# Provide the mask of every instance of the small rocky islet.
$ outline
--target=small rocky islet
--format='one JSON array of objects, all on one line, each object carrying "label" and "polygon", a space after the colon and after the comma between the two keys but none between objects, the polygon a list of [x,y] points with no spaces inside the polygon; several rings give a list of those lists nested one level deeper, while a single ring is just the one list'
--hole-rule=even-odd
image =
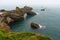
[{"label": "small rocky islet", "polygon": [[[15,10],[11,10],[7,11],[9,10],[3,10],[5,9],[0,10],[0,36],[1,34],[0,38],[1,36],[0,40],[52,40],[52,38],[44,36],[40,34],[33,33],[29,33],[25,32],[26,33],[17,32],[13,32],[10,27],[9,24],[11,24],[13,21],[13,23],[19,20],[24,20],[24,16],[25,14],[29,15],[34,16],[37,14],[31,10],[33,10],[33,8],[26,6],[22,7],[24,8],[15,7],[17,8]],[[35,26],[35,23],[31,23],[31,25],[34,25],[32,26],[30,27],[33,27],[34,26],[35,28],[34,24]],[[36,28],[39,28],[37,25]],[[3,30],[5,31],[2,31]],[[19,35],[20,35],[20,36],[19,37]]]}]

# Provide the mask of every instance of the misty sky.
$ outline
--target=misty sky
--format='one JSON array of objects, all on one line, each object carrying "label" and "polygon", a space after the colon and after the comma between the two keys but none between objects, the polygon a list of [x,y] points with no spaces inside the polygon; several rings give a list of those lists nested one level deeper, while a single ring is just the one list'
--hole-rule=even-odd
[{"label": "misty sky", "polygon": [[60,0],[0,0],[0,7],[7,6],[26,6],[24,5],[31,6],[59,6],[60,4]]}]

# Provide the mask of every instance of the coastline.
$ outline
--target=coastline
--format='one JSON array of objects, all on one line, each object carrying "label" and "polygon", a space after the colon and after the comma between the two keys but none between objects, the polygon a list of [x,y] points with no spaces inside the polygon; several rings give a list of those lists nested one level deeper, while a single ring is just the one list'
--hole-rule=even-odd
[{"label": "coastline", "polygon": [[[1,20],[0,20],[0,26],[2,30],[5,30],[7,32],[7,34],[10,34],[8,36],[10,35],[14,37],[11,37],[11,38],[15,37],[16,38],[14,35],[18,36],[17,35],[20,35],[21,33],[19,32],[18,34],[17,32],[13,32],[10,27],[9,24],[11,24],[13,22],[13,23],[19,20],[24,20],[24,14],[27,13],[27,15],[34,16],[36,15],[36,13],[32,11],[32,8],[28,7],[25,6],[24,8],[19,8],[19,7],[16,7],[16,10],[7,11],[5,10],[5,11],[1,11],[5,13],[2,13],[0,15],[1,18],[0,18]],[[32,33],[28,33],[30,35],[31,34],[32,36],[31,38],[29,38],[30,40],[34,40],[34,39],[36,40],[39,39],[40,37],[43,37],[43,38],[41,38],[41,40],[43,39],[43,40],[46,39],[46,40],[53,40],[50,37],[47,37],[41,34],[37,34],[36,37],[32,35]],[[22,33],[22,35],[27,34],[27,32],[24,33]],[[20,36],[21,37],[21,39],[24,38]],[[25,35],[25,38],[27,35]],[[35,33],[33,33],[34,35]],[[17,38],[19,40],[19,38]],[[34,38],[37,38],[37,39]],[[25,40],[25,39],[22,39]],[[3,19],[2,18],[3,18]],[[2,32],[3,32],[3,31]],[[29,37],[29,36],[28,37]],[[9,37],[10,38],[10,37]],[[38,38],[37,38],[38,37]],[[12,39],[13,40],[13,39]],[[28,39],[27,40],[28,40]]]}]

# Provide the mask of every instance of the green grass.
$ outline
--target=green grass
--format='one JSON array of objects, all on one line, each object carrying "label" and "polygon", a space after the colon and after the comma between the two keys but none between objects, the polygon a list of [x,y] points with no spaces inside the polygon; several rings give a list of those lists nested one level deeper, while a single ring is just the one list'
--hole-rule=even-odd
[{"label": "green grass", "polygon": [[0,30],[0,40],[52,40],[52,38],[45,36],[41,34],[34,33],[22,32],[12,32],[8,33],[2,30]]}]

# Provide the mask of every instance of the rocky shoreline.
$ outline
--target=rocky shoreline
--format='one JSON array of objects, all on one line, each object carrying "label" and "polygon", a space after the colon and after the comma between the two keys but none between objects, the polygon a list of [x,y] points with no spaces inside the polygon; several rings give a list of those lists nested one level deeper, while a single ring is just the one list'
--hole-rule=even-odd
[{"label": "rocky shoreline", "polygon": [[[25,6],[24,8],[15,7],[17,8],[15,10],[11,10],[9,11],[2,9],[4,10],[0,10],[0,40],[54,40],[50,37],[48,37],[41,34],[32,33],[24,32],[25,33],[17,32],[13,32],[10,27],[9,24],[12,24],[12,22],[15,23],[13,22],[24,20],[25,15],[27,14],[28,15],[35,16],[37,14],[31,10],[33,10],[33,8]],[[39,25],[33,22],[31,24],[32,29],[33,28],[38,29],[39,27]]]},{"label": "rocky shoreline", "polygon": [[22,8],[16,7],[16,9],[14,10],[9,10],[11,11],[6,10],[2,9],[4,10],[0,10],[0,29],[4,30],[8,32],[12,32],[12,31],[9,26],[10,23],[13,22],[20,20],[24,20],[24,16],[26,12],[27,15],[29,15],[33,16],[37,14],[31,10],[33,10],[33,8],[25,6]]}]

